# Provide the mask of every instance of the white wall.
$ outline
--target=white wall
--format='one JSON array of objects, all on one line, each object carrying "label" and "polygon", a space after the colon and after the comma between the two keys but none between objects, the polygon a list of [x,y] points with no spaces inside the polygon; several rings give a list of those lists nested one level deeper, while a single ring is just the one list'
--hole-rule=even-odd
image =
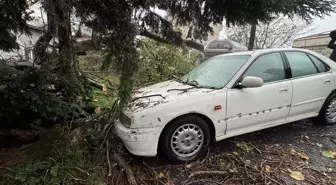
[{"label": "white wall", "polygon": [[294,40],[293,45],[294,48],[302,48],[312,50],[328,57],[329,57],[332,52],[332,50],[327,47],[327,46],[331,39],[330,38],[328,34],[324,35],[301,38]]},{"label": "white wall", "polygon": [[20,48],[19,50],[15,50],[12,52],[8,52],[0,51],[0,59],[3,59],[8,60],[12,59],[16,60],[21,58],[23,59],[27,59],[26,54],[27,56],[27,51],[31,50],[30,51],[29,58],[31,60],[33,59],[32,54],[32,49],[39,37],[41,36],[42,32],[41,32],[34,30],[30,30],[31,34],[30,35],[26,34],[16,34],[17,38],[16,42],[19,44]]}]

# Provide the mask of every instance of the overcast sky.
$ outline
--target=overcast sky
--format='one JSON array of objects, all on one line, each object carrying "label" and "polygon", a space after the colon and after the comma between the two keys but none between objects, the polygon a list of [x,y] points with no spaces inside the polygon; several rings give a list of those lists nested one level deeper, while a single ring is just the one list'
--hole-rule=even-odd
[{"label": "overcast sky", "polygon": [[[324,18],[315,18],[312,23],[312,26],[311,24],[312,31],[311,31],[304,35],[298,36],[301,37],[306,36],[318,33],[329,31],[336,30],[336,13],[334,13],[329,16],[325,16]],[[219,38],[222,39],[226,38],[226,35],[225,35],[223,30],[222,30],[219,35]]]},{"label": "overcast sky", "polygon": [[327,31],[336,30],[336,13],[334,13],[329,16],[327,16],[322,19],[316,18],[313,23],[312,27],[317,29],[311,31],[313,32],[309,34],[311,34],[318,33]]}]

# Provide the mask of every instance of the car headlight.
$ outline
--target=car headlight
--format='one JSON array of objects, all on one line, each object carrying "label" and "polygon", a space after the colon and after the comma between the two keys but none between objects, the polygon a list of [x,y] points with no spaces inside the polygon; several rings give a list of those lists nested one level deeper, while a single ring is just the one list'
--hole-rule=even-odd
[{"label": "car headlight", "polygon": [[129,128],[130,128],[131,124],[131,120],[128,116],[123,113],[122,113],[120,117],[120,122],[125,126]]}]

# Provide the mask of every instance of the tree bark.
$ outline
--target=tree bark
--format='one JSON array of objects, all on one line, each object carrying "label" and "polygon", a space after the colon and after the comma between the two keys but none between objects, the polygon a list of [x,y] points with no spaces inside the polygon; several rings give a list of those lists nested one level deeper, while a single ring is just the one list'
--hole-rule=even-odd
[{"label": "tree bark", "polygon": [[55,10],[59,21],[57,26],[58,30],[59,45],[60,63],[60,67],[62,72],[66,73],[70,73],[73,59],[71,39],[71,34],[70,9],[68,8],[64,5],[68,1],[64,0],[61,0],[63,1],[59,1],[57,5]]},{"label": "tree bark", "polygon": [[250,36],[248,46],[248,50],[250,51],[254,49],[254,45],[256,33],[257,23],[253,23],[251,27]]}]

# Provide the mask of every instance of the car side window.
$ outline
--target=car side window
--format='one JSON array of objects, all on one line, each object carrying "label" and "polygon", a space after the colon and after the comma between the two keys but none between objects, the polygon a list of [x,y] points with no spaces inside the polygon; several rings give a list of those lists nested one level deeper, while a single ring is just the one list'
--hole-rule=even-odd
[{"label": "car side window", "polygon": [[286,79],[285,78],[285,70],[282,58],[280,53],[269,53],[271,54],[266,54],[261,56],[254,61],[244,74],[243,77],[250,76],[259,77],[263,79],[264,83],[282,80]]},{"label": "car side window", "polygon": [[319,72],[326,72],[330,70],[330,68],[324,63],[319,59],[316,57],[310,54],[307,54],[309,57],[313,62],[317,68],[318,68]]},{"label": "car side window", "polygon": [[219,42],[218,49],[230,49],[231,47],[230,43],[224,41],[220,41],[222,42]]},{"label": "car side window", "polygon": [[313,63],[312,61],[305,53],[301,52],[284,52],[288,60],[289,64],[291,68],[292,76],[293,78],[303,76],[310,75],[318,73],[317,68]]},{"label": "car side window", "polygon": [[213,42],[208,45],[208,49],[217,49],[218,47],[218,42]]}]

